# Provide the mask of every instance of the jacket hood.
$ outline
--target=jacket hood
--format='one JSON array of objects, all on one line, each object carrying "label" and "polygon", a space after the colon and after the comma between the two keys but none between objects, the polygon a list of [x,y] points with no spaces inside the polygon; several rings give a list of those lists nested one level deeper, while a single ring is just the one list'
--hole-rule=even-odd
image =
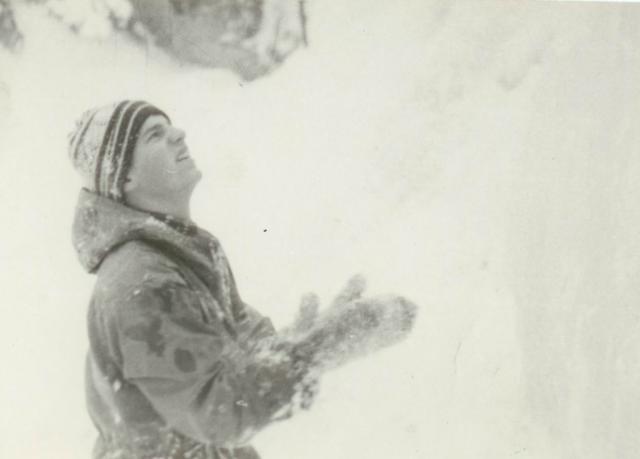
[{"label": "jacket hood", "polygon": [[[218,241],[212,236],[198,228],[198,234],[207,238],[189,237],[148,213],[137,210],[97,194],[86,189],[82,189],[78,198],[72,230],[72,242],[82,266],[88,273],[94,273],[108,254],[120,245],[133,240],[141,240],[161,245],[174,254],[198,266],[204,267],[211,264],[206,255],[208,242],[210,248]],[[202,239],[206,240],[203,248]]]}]

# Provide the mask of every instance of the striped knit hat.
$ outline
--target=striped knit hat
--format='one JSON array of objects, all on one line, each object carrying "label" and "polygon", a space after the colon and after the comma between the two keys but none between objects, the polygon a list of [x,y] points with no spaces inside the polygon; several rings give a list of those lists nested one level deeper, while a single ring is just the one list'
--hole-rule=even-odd
[{"label": "striped knit hat", "polygon": [[154,115],[161,115],[169,119],[165,113],[152,105],[143,101],[125,101],[120,102],[92,109],[85,112],[76,123],[74,130],[69,134],[69,156],[75,168],[82,176],[85,181],[85,186],[101,195],[119,202],[125,203],[124,185],[133,160],[133,153],[140,129],[147,118]]}]

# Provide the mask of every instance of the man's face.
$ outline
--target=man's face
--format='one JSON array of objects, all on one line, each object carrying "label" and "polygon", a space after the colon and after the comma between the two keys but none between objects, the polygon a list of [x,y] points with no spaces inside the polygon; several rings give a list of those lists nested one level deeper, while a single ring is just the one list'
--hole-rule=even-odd
[{"label": "man's face", "polygon": [[194,161],[190,156],[188,148],[184,142],[185,136],[184,131],[171,125],[169,121],[162,115],[153,115],[146,120],[141,128],[133,154],[133,159],[129,174],[129,182],[125,186],[125,190],[128,195],[135,193],[149,197],[172,200],[178,194],[190,193],[202,176]]}]

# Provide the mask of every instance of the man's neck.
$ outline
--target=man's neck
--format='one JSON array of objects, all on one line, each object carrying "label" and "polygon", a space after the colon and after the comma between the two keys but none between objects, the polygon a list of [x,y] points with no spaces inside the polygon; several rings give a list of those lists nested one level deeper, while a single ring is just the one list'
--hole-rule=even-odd
[{"label": "man's neck", "polygon": [[128,202],[129,205],[138,209],[146,212],[165,215],[182,222],[187,223],[191,223],[189,199],[183,201],[165,202],[167,201],[159,202],[152,200],[136,200],[136,202]]}]

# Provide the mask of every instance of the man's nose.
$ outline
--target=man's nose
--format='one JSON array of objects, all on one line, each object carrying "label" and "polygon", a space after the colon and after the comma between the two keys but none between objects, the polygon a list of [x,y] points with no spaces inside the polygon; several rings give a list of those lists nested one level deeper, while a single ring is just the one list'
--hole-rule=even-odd
[{"label": "man's nose", "polygon": [[182,141],[184,141],[186,135],[185,131],[179,128],[175,127],[172,126],[170,134],[170,138],[173,143],[178,143]]}]

